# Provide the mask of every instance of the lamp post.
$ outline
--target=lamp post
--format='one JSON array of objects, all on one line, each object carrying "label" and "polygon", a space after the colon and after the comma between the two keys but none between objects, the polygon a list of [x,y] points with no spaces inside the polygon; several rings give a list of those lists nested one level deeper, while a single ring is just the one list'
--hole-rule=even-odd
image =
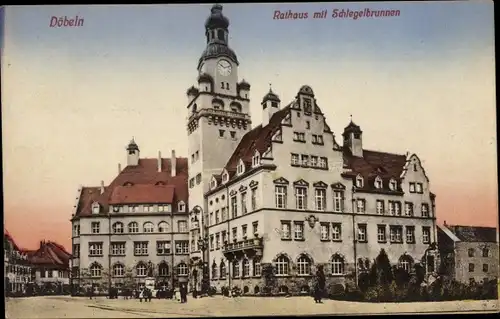
[{"label": "lamp post", "polygon": [[198,240],[198,246],[202,253],[201,262],[202,268],[202,272],[201,293],[203,294],[208,293],[206,285],[206,281],[208,280],[208,266],[206,265],[205,258],[205,252],[208,247],[208,238],[206,235],[204,238],[200,237]]}]

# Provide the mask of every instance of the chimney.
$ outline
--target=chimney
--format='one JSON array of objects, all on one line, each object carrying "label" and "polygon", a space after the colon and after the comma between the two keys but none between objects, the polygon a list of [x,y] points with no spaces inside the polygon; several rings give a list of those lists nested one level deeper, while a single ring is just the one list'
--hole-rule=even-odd
[{"label": "chimney", "polygon": [[103,194],[105,189],[104,185],[104,181],[102,180],[101,179],[100,194]]},{"label": "chimney", "polygon": [[43,246],[43,241],[40,241],[40,250]]},{"label": "chimney", "polygon": [[171,155],[171,176],[176,176],[176,159],[175,150],[172,150]]},{"label": "chimney", "polygon": [[444,220],[444,226],[447,226],[446,220]]},{"label": "chimney", "polygon": [[118,163],[118,174],[120,174],[122,170],[121,167],[121,165],[122,164]]},{"label": "chimney", "polygon": [[162,170],[162,162],[161,153],[159,150],[158,155],[158,172],[161,172]]}]

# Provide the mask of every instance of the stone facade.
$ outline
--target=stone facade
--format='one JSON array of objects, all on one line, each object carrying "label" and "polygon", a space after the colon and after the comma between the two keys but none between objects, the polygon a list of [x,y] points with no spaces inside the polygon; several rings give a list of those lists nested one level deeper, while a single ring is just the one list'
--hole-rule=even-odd
[{"label": "stone facade", "polygon": [[26,292],[27,284],[31,282],[32,268],[26,251],[17,246],[12,236],[4,229],[4,291],[8,294],[12,293],[14,294]]}]

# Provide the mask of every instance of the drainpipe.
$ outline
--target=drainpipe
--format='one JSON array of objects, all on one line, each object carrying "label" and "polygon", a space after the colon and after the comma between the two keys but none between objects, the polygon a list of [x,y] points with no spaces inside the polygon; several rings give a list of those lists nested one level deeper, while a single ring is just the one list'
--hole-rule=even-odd
[{"label": "drainpipe", "polygon": [[358,276],[357,257],[357,237],[355,221],[355,212],[354,208],[355,198],[354,196],[355,192],[355,188],[353,185],[352,190],[351,210],[352,216],[353,237],[353,243],[354,263],[355,284],[357,288],[358,285]]},{"label": "drainpipe", "polygon": [[[229,190],[227,186],[225,186],[226,192],[226,202],[229,203],[226,207],[227,211],[226,210],[227,216],[227,232],[226,237],[229,245],[230,241],[229,239],[230,235],[230,221],[231,215],[230,208],[229,210],[230,205]],[[231,273],[232,265],[231,260],[228,259],[228,267],[226,270],[226,274],[228,277],[228,282],[229,294],[231,297],[231,291],[232,291],[231,287],[232,283],[231,276],[232,278],[232,271]]]},{"label": "drainpipe", "polygon": [[173,204],[171,207],[170,217],[171,223],[170,222],[171,242],[170,246],[171,252],[171,268],[170,266],[171,272],[171,285],[172,285],[171,289],[174,289],[175,279],[174,275],[176,269],[174,263],[175,262],[174,255],[175,250],[174,235],[173,229],[174,225],[173,208]]},{"label": "drainpipe", "polygon": [[109,211],[108,212],[108,296],[111,288],[112,279],[111,281],[111,278],[112,274],[111,259],[111,215]]}]

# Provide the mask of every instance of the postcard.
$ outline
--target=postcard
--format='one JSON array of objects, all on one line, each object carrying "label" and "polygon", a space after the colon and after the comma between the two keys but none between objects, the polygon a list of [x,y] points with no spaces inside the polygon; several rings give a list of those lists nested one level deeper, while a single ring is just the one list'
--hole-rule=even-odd
[{"label": "postcard", "polygon": [[489,1],[266,3],[215,4],[6,6],[1,9],[2,135],[4,207],[4,283],[6,318],[48,318],[320,315],[402,313],[498,312],[499,255],[493,3]]}]

